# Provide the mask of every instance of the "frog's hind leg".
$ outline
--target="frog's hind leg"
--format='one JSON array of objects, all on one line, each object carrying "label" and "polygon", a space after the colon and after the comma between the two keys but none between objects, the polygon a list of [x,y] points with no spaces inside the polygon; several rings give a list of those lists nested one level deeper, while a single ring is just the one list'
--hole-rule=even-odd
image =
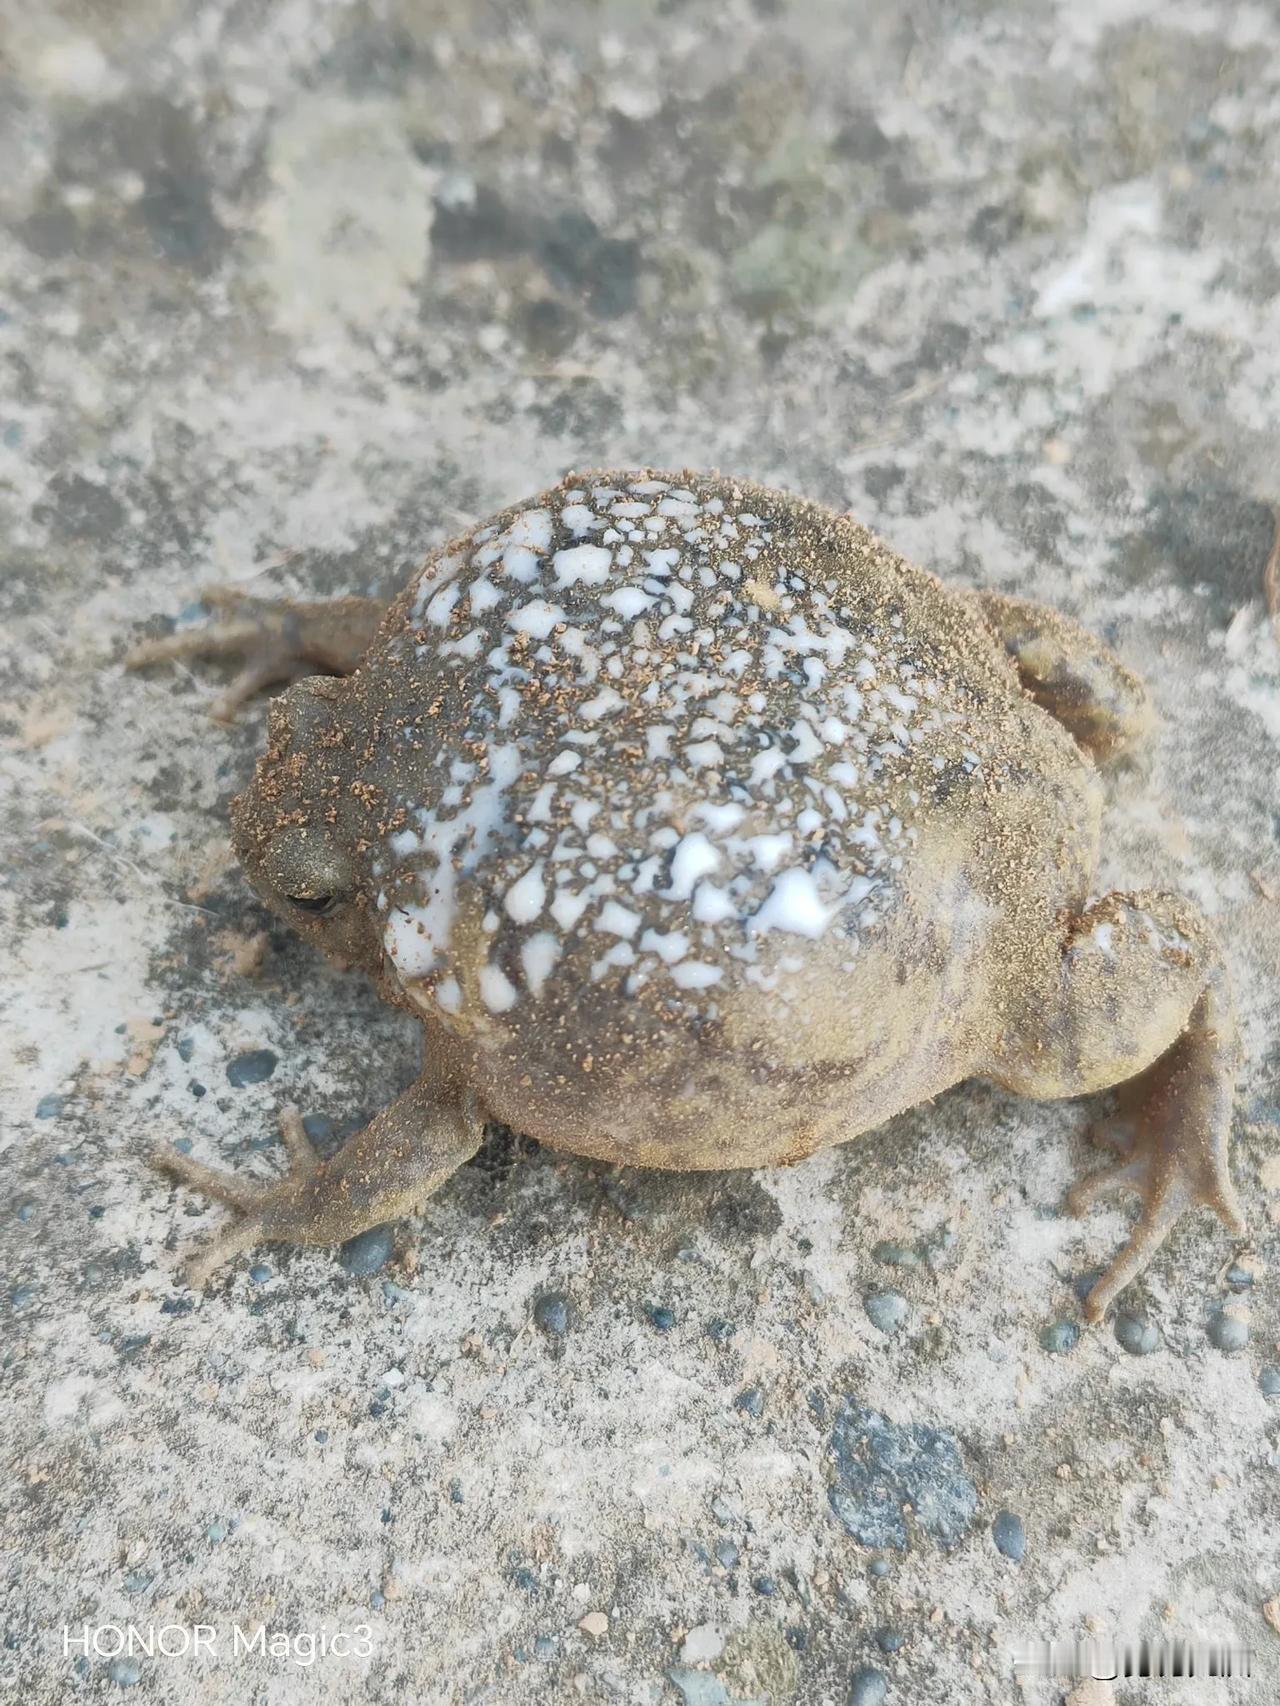
[{"label": "frog's hind leg", "polygon": [[421,1079],[352,1138],[329,1161],[322,1160],[311,1146],[295,1108],[282,1109],[279,1122],[290,1165],[285,1179],[267,1185],[211,1168],[173,1149],[158,1150],[150,1159],[157,1169],[232,1209],[238,1218],[186,1263],[185,1276],[191,1286],[202,1289],[215,1270],[236,1255],[262,1243],[281,1241],[309,1244],[337,1244],[382,1223],[411,1213],[479,1148],[484,1127],[470,1097],[445,1095],[436,1085]]},{"label": "frog's hind leg", "polygon": [[1100,762],[1107,762],[1138,746],[1155,722],[1145,686],[1091,633],[1059,612],[1026,599],[985,591],[969,595],[1013,661],[1026,692],[1067,729],[1080,746]]},{"label": "frog's hind leg", "polygon": [[243,669],[212,707],[213,717],[229,722],[246,701],[264,689],[314,674],[345,675],[353,673],[371,643],[387,607],[381,600],[353,597],[316,601],[262,600],[234,588],[212,588],[202,594],[203,602],[219,613],[219,619],[205,626],[141,642],[126,655],[125,666],[132,669],[193,657],[227,657],[243,659]]},{"label": "frog's hind leg", "polygon": [[1227,1160],[1238,1047],[1226,971],[1208,926],[1193,904],[1178,895],[1146,893],[1107,895],[1076,918],[1055,950],[1047,984],[1036,987],[1034,1033],[1004,1037],[990,1076],[1014,1091],[1046,1100],[1117,1087],[1117,1110],[1093,1128],[1093,1137],[1118,1153],[1112,1164],[1080,1180],[1067,1200],[1075,1213],[1117,1190],[1134,1192],[1144,1205],[1129,1240],[1087,1295],[1086,1314],[1097,1320],[1125,1286],[1144,1270],[1182,1214],[1197,1206],[1209,1206],[1236,1237],[1247,1230]]}]

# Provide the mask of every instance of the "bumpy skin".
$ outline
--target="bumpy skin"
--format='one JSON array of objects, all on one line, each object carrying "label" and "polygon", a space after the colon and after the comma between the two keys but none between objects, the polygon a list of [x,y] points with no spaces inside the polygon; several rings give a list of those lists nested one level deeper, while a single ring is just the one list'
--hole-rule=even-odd
[{"label": "bumpy skin", "polygon": [[[327,1163],[316,1165],[290,1121],[293,1175],[258,1198],[170,1152],[160,1164],[237,1208],[245,1218],[198,1260],[196,1277],[259,1238],[331,1243],[411,1209],[478,1146],[483,1117],[497,1118],[553,1146],[620,1163],[691,1169],[784,1164],[857,1135],[974,1074],[1040,1099],[1126,1085],[1120,1116],[1100,1131],[1122,1159],[1078,1188],[1078,1203],[1116,1186],[1138,1190],[1145,1206],[1133,1238],[1089,1296],[1093,1316],[1143,1267],[1184,1208],[1203,1202],[1243,1230],[1226,1162],[1236,1048],[1225,976],[1208,926],[1189,900],[1148,892],[1092,899],[1102,799],[1093,760],[1125,749],[1150,722],[1142,686],[1093,638],[1060,615],[1019,599],[951,593],[846,517],[766,488],[715,476],[607,470],[578,474],[440,548],[389,609],[353,675],[302,679],[271,707],[268,748],[233,811],[235,846],[258,893],[331,956],[364,965],[388,999],[416,1012],[426,1029],[426,1076]],[[283,677],[309,657],[335,673],[354,665],[371,629],[371,606],[352,600],[336,625],[319,605],[256,611],[223,629],[144,650],[135,661],[205,649],[267,655]]]}]

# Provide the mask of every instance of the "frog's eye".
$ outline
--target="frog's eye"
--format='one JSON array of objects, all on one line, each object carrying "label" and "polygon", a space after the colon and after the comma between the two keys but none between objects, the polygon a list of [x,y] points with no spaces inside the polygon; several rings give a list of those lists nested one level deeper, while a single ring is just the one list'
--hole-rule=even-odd
[{"label": "frog's eye", "polygon": [[339,897],[333,894],[323,894],[315,896],[286,896],[291,905],[307,913],[317,916],[326,916],[334,912],[339,904]]}]

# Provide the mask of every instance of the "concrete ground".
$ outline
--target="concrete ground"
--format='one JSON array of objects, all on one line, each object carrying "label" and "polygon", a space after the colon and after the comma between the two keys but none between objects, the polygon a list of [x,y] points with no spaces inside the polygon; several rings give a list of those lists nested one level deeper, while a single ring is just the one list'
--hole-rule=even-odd
[{"label": "concrete ground", "polygon": [[[1059,1702],[1068,1683],[1015,1684],[1015,1646],[1036,1636],[1201,1634],[1252,1647],[1253,1683],[1121,1685],[1124,1702],[1280,1698],[1280,656],[1263,595],[1280,479],[1280,15],[1237,0],[599,0],[203,0],[0,0],[0,685],[4,1327],[0,1356],[4,1675],[22,1701],[138,1700],[734,1703]],[[257,1174],[278,1164],[274,1110],[295,1100],[322,1141],[338,1141],[411,1079],[415,1028],[274,926],[227,861],[226,809],[263,735],[260,705],[229,730],[209,721],[218,669],[125,674],[130,642],[199,617],[198,588],[233,580],[265,593],[394,590],[431,543],[582,462],[716,465],[845,506],[953,582],[1025,590],[1089,622],[1148,678],[1164,722],[1148,766],[1114,782],[1102,883],[1180,886],[1213,916],[1233,970],[1244,1040],[1233,1161],[1253,1233],[1243,1249],[1206,1216],[1183,1225],[1111,1322],[1084,1330],[1074,1283],[1116,1249],[1132,1209],[1063,1215],[1063,1190],[1090,1158],[1082,1104],[1032,1105],[976,1084],[788,1172],[683,1177],[618,1173],[497,1134],[417,1221],[348,1255],[267,1249],[200,1298],[179,1284],[178,1256],[219,1214],[145,1169],[157,1141]],[[126,1625],[178,1647],[207,1625],[200,1652],[113,1653]]]}]

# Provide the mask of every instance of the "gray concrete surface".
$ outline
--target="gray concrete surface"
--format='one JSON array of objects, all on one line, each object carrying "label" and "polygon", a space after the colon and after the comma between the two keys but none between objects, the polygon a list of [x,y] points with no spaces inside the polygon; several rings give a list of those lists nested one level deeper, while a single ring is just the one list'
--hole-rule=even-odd
[{"label": "gray concrete surface", "polygon": [[[1280,1515],[1280,1350],[1273,1279],[1280,1250],[1280,657],[1262,599],[1275,499],[1280,368],[1280,17],[1273,6],[1229,1],[605,0],[592,7],[506,0],[3,1],[0,16],[0,568],[3,986],[2,1674],[22,1700],[807,1703],[890,1702],[1060,1701],[1067,1685],[1015,1686],[1012,1645],[1035,1635],[1202,1633],[1251,1643],[1256,1680],[1217,1687],[1223,1702],[1280,1698]],[[1072,1283],[1115,1249],[1128,1209],[1063,1218],[1062,1191],[1088,1157],[1084,1105],[1035,1106],[971,1085],[855,1144],[775,1175],[623,1176],[498,1135],[366,1276],[321,1253],[266,1251],[201,1301],[179,1287],[176,1255],[217,1216],[144,1170],[148,1146],[185,1137],[204,1158],[265,1174],[278,1160],[273,1110],[291,1098],[336,1139],[412,1076],[414,1028],[272,926],[225,860],[225,802],[251,767],[262,709],[227,732],[207,719],[218,671],[125,676],[126,645],[194,612],[199,586],[233,579],[267,593],[393,589],[430,542],[584,461],[714,464],[846,506],[939,573],[1049,598],[1103,632],[1150,681],[1165,723],[1149,767],[1114,784],[1105,881],[1178,883],[1214,916],[1235,974],[1244,1043],[1234,1162],[1255,1236],[1242,1258],[1209,1220],[1186,1224],[1128,1299],[1130,1353],[1107,1324],[1054,1353],[1041,1335],[1081,1316]],[[63,1628],[214,1627],[216,1653],[118,1660],[63,1651]],[[236,1652],[234,1632],[349,1632],[367,1624],[369,1657]],[[1118,1690],[1134,1705],[1190,1698],[1170,1683]]]}]

